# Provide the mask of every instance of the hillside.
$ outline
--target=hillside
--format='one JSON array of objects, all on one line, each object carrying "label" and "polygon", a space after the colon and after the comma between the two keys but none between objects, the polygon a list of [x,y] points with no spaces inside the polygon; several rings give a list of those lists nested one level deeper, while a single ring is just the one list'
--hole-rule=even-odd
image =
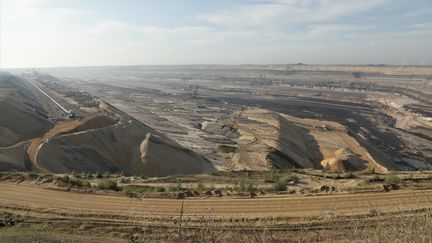
[{"label": "hillside", "polygon": [[1,103],[0,110],[10,115],[0,117],[1,130],[0,163],[0,171],[32,171],[58,173],[65,173],[73,171],[82,172],[121,172],[131,175],[159,176],[173,174],[183,174],[200,173],[213,170],[213,166],[206,160],[192,151],[184,148],[158,132],[103,101],[99,101],[99,107],[97,112],[88,113],[78,118],[52,121],[43,109],[35,97],[34,92],[25,81],[4,73],[0,80],[0,97]]},{"label": "hillside", "polygon": [[[236,170],[267,170],[273,168],[325,168],[332,171],[354,171],[363,170],[370,167],[378,171],[384,172],[388,170],[374,159],[354,138],[349,135],[345,127],[335,122],[297,118],[258,108],[249,108],[237,112],[234,119],[219,119],[217,123],[226,125],[238,132],[239,136],[235,145],[221,145],[221,151],[230,162],[230,168]],[[224,134],[222,127],[220,135]],[[213,133],[218,131],[212,130]]]},{"label": "hillside", "polygon": [[22,141],[39,135],[54,125],[48,120],[48,115],[31,90],[28,84],[24,81],[16,77],[6,73],[0,73],[0,147],[10,146]]}]

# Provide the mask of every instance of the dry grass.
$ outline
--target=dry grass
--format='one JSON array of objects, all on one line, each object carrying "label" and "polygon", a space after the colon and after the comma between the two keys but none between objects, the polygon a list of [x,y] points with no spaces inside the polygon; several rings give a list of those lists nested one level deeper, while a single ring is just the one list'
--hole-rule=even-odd
[{"label": "dry grass", "polygon": [[368,215],[354,216],[335,216],[330,212],[326,212],[320,217],[296,219],[296,223],[290,223],[279,218],[270,217],[252,220],[242,218],[231,219],[229,223],[219,219],[213,215],[210,209],[208,215],[194,219],[184,217],[182,209],[174,225],[161,223],[156,227],[143,227],[143,231],[129,235],[128,240],[135,243],[142,242],[242,242],[342,242],[432,242],[432,209],[426,209],[397,213],[384,213],[371,209]]}]

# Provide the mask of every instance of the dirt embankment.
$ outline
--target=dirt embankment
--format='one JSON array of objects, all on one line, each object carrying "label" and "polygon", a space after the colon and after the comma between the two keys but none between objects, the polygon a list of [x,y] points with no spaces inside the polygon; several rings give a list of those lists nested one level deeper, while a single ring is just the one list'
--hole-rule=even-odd
[{"label": "dirt embankment", "polygon": [[32,140],[28,150],[29,157],[35,171],[42,171],[54,173],[66,173],[72,171],[94,173],[98,171],[107,172],[117,172],[121,171],[129,175],[139,175],[154,176],[176,174],[188,174],[201,173],[212,169],[211,164],[200,156],[191,151],[180,146],[152,129],[106,103],[102,102],[102,106],[107,113],[102,115],[92,115],[79,120],[58,124],[43,136]]},{"label": "dirt embankment", "polygon": [[339,123],[312,119],[302,119],[258,108],[248,108],[234,114],[233,118],[223,118],[218,120],[219,126],[213,125],[210,133],[217,134],[216,128],[220,127],[223,132],[218,135],[226,134],[227,127],[239,134],[238,138],[234,138],[237,144],[221,146],[221,152],[230,162],[229,169],[240,170],[244,169],[253,170],[266,170],[272,168],[326,168],[332,171],[338,171],[342,172],[362,170],[368,167],[373,167],[376,171],[385,172],[386,168],[382,166],[352,137],[344,126]]},{"label": "dirt embankment", "polygon": [[98,129],[116,124],[118,121],[118,119],[109,116],[101,115],[91,115],[81,119],[57,123],[54,127],[47,132],[41,137],[32,139],[28,146],[27,153],[30,161],[32,165],[32,170],[39,171],[44,171],[45,169],[39,167],[37,163],[37,157],[39,150],[43,145],[43,144],[48,142],[55,137],[70,134],[82,132],[92,130]]}]

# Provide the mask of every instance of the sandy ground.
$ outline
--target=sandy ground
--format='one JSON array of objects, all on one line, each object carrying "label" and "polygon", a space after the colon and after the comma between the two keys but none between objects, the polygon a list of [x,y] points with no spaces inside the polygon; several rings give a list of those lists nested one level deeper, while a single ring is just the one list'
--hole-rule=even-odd
[{"label": "sandy ground", "polygon": [[140,199],[115,196],[86,194],[43,189],[35,187],[6,183],[0,183],[0,208],[11,208],[20,209],[29,208],[36,212],[43,210],[52,214],[61,212],[71,214],[110,215],[121,217],[133,216],[133,217],[178,216],[183,202],[184,202],[184,214],[191,216],[205,216],[211,211],[215,216],[219,216],[224,218],[282,216],[290,217],[319,216],[328,213],[335,215],[347,215],[366,214],[373,210],[381,212],[392,212],[432,207],[432,190],[403,190],[384,193],[369,193],[345,195],[330,195],[309,197],[305,196],[274,197],[250,199],[226,199],[222,198],[210,199],[189,199],[185,200],[165,199]]}]

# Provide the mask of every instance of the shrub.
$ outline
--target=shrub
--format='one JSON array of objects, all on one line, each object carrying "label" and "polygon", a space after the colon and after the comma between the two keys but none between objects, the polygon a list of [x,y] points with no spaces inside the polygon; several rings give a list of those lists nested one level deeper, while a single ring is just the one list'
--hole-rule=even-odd
[{"label": "shrub", "polygon": [[79,174],[74,170],[73,169],[70,173],[71,177],[79,178]]},{"label": "shrub", "polygon": [[212,191],[216,189],[215,185],[213,184],[210,185],[210,190]]},{"label": "shrub", "polygon": [[274,181],[273,187],[274,191],[280,192],[281,191],[286,191],[286,189],[288,184],[287,180],[282,180],[280,179],[275,182]]},{"label": "shrub", "polygon": [[101,172],[97,171],[96,175],[94,176],[97,178],[103,178],[103,176]]},{"label": "shrub", "polygon": [[67,175],[63,175],[63,176],[57,178],[63,182],[68,183],[70,179],[71,178]]},{"label": "shrub", "polygon": [[300,180],[298,176],[294,174],[289,174],[286,180],[289,182],[298,182]]},{"label": "shrub", "polygon": [[177,192],[183,190],[183,189],[180,183],[175,184],[177,185],[169,185],[168,187],[168,191],[171,192]]},{"label": "shrub", "polygon": [[342,177],[340,173],[341,172],[337,172],[334,176],[333,174],[333,179],[335,180],[342,179]]},{"label": "shrub", "polygon": [[385,180],[384,178],[385,183],[390,184],[399,184],[403,181],[402,180],[395,172],[390,172],[390,173],[386,175]]},{"label": "shrub", "polygon": [[87,173],[86,175],[85,173],[85,178],[89,179],[93,178],[92,174],[91,173]]},{"label": "shrub", "polygon": [[198,191],[205,191],[206,189],[206,188],[202,183],[198,183],[197,188]]},{"label": "shrub", "polygon": [[249,182],[243,179],[239,181],[234,188],[235,191],[242,192],[252,192],[256,191],[256,190],[252,183]]},{"label": "shrub", "polygon": [[125,190],[125,195],[131,198],[135,198],[138,197],[137,193],[131,190]]},{"label": "shrub", "polygon": [[105,179],[107,180],[101,180],[97,185],[98,188],[102,190],[110,190],[119,191],[122,189],[118,186],[117,181],[113,180]]},{"label": "shrub", "polygon": [[349,179],[354,178],[354,176],[352,172],[350,171],[348,172],[343,174],[342,177],[345,179]]},{"label": "shrub", "polygon": [[79,186],[84,187],[91,187],[91,185],[89,181],[87,180],[79,180],[81,185]]},{"label": "shrub", "polygon": [[365,169],[362,173],[365,175],[375,174],[375,170],[374,167],[369,167]]},{"label": "shrub", "polygon": [[165,192],[166,191],[165,187],[156,187],[156,191],[159,192]]},{"label": "shrub", "polygon": [[265,178],[264,179],[265,182],[268,182],[273,183],[279,180],[280,179],[280,175],[276,170],[272,170],[270,174],[266,174]]}]

